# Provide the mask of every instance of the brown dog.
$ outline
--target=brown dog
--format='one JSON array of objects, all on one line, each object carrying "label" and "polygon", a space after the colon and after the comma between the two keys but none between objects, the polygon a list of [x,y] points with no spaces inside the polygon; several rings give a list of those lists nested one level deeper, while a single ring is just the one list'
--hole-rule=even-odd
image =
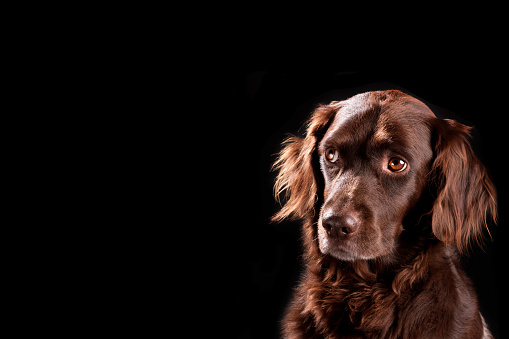
[{"label": "brown dog", "polygon": [[276,200],[284,190],[287,201],[273,219],[278,220],[291,217],[303,219],[306,269],[283,322],[283,332],[286,338],[489,338],[490,334],[478,309],[476,296],[471,283],[462,270],[456,253],[466,251],[473,241],[480,243],[489,215],[496,220],[496,193],[484,167],[474,154],[468,140],[470,128],[454,121],[438,119],[426,105],[414,98],[399,91],[380,91],[359,94],[347,100],[319,106],[308,121],[306,138],[290,137],[273,167],[279,171],[275,187]]}]

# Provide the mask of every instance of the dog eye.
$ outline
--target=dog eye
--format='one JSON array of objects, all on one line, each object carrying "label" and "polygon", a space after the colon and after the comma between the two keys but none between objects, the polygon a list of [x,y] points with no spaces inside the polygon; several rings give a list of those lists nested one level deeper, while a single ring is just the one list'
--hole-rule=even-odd
[{"label": "dog eye", "polygon": [[325,157],[328,161],[333,163],[337,161],[338,159],[338,151],[332,148],[330,148],[325,151]]},{"label": "dog eye", "polygon": [[403,160],[401,158],[395,157],[390,159],[388,165],[388,169],[393,172],[400,172],[406,169],[407,165],[407,163]]}]

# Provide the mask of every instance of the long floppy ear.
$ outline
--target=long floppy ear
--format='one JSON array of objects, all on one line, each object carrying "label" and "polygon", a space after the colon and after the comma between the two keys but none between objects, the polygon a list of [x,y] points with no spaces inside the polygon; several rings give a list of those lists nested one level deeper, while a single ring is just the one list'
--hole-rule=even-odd
[{"label": "long floppy ear", "polygon": [[436,144],[435,149],[436,157],[432,167],[432,175],[438,183],[438,195],[434,203],[432,211],[432,226],[433,232],[437,238],[446,243],[455,243],[461,253],[470,246],[471,241],[475,240],[480,246],[484,225],[489,233],[487,220],[489,214],[496,224],[496,192],[493,184],[488,175],[486,170],[474,153],[469,142],[471,128],[452,120],[444,119],[436,119],[434,123],[436,134]]},{"label": "long floppy ear", "polygon": [[317,200],[317,182],[315,176],[315,171],[313,165],[313,157],[319,142],[326,128],[332,120],[336,112],[340,107],[340,102],[333,102],[329,105],[320,105],[315,109],[307,123],[307,132],[305,138],[300,138],[295,136],[291,136],[283,142],[284,147],[279,154],[278,158],[271,169],[279,171],[274,188],[274,195],[277,202],[281,203],[280,194],[285,191],[286,202],[280,211],[272,217],[272,221],[280,221],[286,218],[300,219],[310,215],[315,215],[314,206]]}]

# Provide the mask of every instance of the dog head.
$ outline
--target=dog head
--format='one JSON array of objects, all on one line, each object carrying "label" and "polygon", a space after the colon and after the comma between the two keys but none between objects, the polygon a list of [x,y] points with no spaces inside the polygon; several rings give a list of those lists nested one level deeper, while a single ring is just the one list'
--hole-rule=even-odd
[{"label": "dog head", "polygon": [[275,187],[276,200],[285,190],[287,201],[273,219],[280,220],[289,217],[311,219],[312,234],[321,253],[346,261],[375,259],[393,253],[404,230],[413,226],[404,224],[405,219],[418,203],[425,190],[429,190],[431,182],[436,189],[431,209],[432,230],[435,237],[446,243],[455,243],[461,252],[474,239],[479,240],[488,215],[496,216],[495,189],[469,144],[470,128],[451,120],[438,119],[424,103],[399,91],[379,91],[359,94],[347,100],[319,106],[308,120],[306,138],[290,137],[274,166],[279,172]]}]

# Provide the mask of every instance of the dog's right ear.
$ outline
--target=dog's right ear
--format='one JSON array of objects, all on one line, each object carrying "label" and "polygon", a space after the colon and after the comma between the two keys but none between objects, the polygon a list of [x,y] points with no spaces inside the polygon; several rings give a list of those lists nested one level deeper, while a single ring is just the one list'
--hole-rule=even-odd
[{"label": "dog's right ear", "polygon": [[280,211],[272,217],[272,221],[280,221],[286,218],[300,219],[309,216],[313,216],[315,212],[315,204],[317,200],[317,181],[315,177],[315,172],[313,168],[313,157],[315,153],[319,142],[341,105],[341,102],[335,101],[328,105],[320,105],[315,109],[307,123],[307,132],[305,138],[291,136],[283,142],[283,148],[279,154],[278,158],[271,168],[279,172],[274,187],[274,195],[277,202],[281,203],[280,196],[283,191],[285,192],[286,202]]}]

